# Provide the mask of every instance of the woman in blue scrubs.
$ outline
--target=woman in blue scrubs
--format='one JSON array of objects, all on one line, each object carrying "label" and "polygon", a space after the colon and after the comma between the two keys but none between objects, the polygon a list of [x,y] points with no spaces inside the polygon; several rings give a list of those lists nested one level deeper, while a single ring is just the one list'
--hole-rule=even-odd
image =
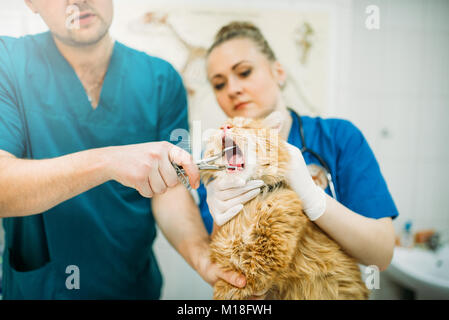
[{"label": "woman in blue scrubs", "polygon": [[[352,123],[346,120],[301,116],[288,109],[282,98],[281,92],[286,77],[284,67],[276,60],[275,55],[257,27],[249,23],[235,22],[222,28],[217,35],[209,51],[207,62],[207,74],[218,102],[225,114],[230,117],[240,116],[253,118],[266,117],[276,110],[281,118],[280,134],[288,141],[292,158],[288,175],[291,185],[301,199],[305,207],[305,213],[323,230],[340,244],[342,248],[364,265],[375,265],[381,270],[387,269],[392,257],[395,237],[392,219],[399,214],[390,194],[375,157],[363,135]],[[222,186],[201,186],[199,190],[201,211],[207,230],[211,232],[214,218],[216,224],[222,224],[237,214],[242,203],[255,196],[260,185],[253,180],[244,185],[236,185],[231,188]],[[314,172],[314,180],[320,181],[321,188],[313,183],[309,170]],[[325,179],[327,170],[332,179]],[[226,196],[233,192],[233,197]]]}]

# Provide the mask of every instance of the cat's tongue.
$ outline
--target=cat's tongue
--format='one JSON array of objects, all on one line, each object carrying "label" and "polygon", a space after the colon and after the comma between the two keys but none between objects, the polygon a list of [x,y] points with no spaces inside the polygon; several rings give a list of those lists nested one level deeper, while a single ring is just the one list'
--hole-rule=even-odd
[{"label": "cat's tongue", "polygon": [[233,154],[228,160],[228,164],[231,166],[239,168],[243,168],[243,164],[244,162],[243,158],[241,154]]},{"label": "cat's tongue", "polygon": [[223,138],[223,144],[224,146],[229,145],[235,147],[231,149],[226,151],[226,160],[229,166],[235,168],[230,168],[230,170],[243,169],[244,167],[244,160],[243,155],[240,149],[235,143],[234,141],[226,137],[227,138]]}]

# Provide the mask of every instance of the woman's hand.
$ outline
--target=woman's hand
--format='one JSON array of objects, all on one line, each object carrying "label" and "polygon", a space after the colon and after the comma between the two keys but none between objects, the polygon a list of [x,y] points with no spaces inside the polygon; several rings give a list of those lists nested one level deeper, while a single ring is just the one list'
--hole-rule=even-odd
[{"label": "woman's hand", "polygon": [[260,192],[260,187],[265,183],[261,180],[251,180],[247,182],[237,177],[228,176],[224,178],[218,178],[214,180],[206,186],[207,194],[207,204],[215,222],[220,227],[231,219],[243,209],[243,204],[257,196]]},{"label": "woman's hand", "polygon": [[311,221],[315,221],[325,212],[326,206],[326,200],[324,191],[318,186],[314,182],[310,174],[301,152],[298,148],[288,143],[287,142],[288,151],[290,155],[289,169],[287,173],[287,181],[292,188],[297,194],[302,202],[304,211]]}]

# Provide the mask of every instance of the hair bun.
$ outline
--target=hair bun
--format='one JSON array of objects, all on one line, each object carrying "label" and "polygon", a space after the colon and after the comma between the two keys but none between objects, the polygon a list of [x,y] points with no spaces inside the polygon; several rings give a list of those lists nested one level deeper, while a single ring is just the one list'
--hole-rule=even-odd
[{"label": "hair bun", "polygon": [[265,38],[262,34],[259,28],[250,22],[246,21],[233,21],[226,25],[221,28],[218,32],[215,37],[214,42],[208,51],[208,55],[216,47],[223,43],[233,39],[244,38],[252,40],[257,46],[262,53],[271,61],[275,61],[276,59],[275,55]]},{"label": "hair bun", "polygon": [[247,32],[252,32],[256,33],[261,34],[261,33],[258,27],[251,23],[246,21],[234,21],[222,27],[218,32],[215,37],[215,41],[218,41],[222,39],[228,38],[232,38],[233,35],[235,35]]}]

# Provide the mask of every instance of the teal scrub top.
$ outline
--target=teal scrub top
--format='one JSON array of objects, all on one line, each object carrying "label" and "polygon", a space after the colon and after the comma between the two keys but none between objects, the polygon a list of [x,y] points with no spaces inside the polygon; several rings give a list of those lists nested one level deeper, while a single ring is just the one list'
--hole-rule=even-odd
[{"label": "teal scrub top", "polygon": [[[179,75],[168,62],[129,48],[116,41],[104,82],[98,107],[92,108],[82,85],[73,69],[57,49],[51,34],[46,33],[18,38],[0,37],[0,148],[22,159],[44,159],[57,157],[88,149],[165,140],[170,141],[170,133],[175,129],[188,129],[186,92]],[[156,233],[155,221],[151,209],[151,200],[143,197],[135,190],[124,186],[114,181],[110,181],[62,203],[42,214],[19,218],[4,218],[5,242],[3,273],[3,299],[159,299],[162,280],[152,248]],[[77,275],[68,266],[76,266],[79,273],[79,290],[65,283],[74,284],[73,276]]]}]

